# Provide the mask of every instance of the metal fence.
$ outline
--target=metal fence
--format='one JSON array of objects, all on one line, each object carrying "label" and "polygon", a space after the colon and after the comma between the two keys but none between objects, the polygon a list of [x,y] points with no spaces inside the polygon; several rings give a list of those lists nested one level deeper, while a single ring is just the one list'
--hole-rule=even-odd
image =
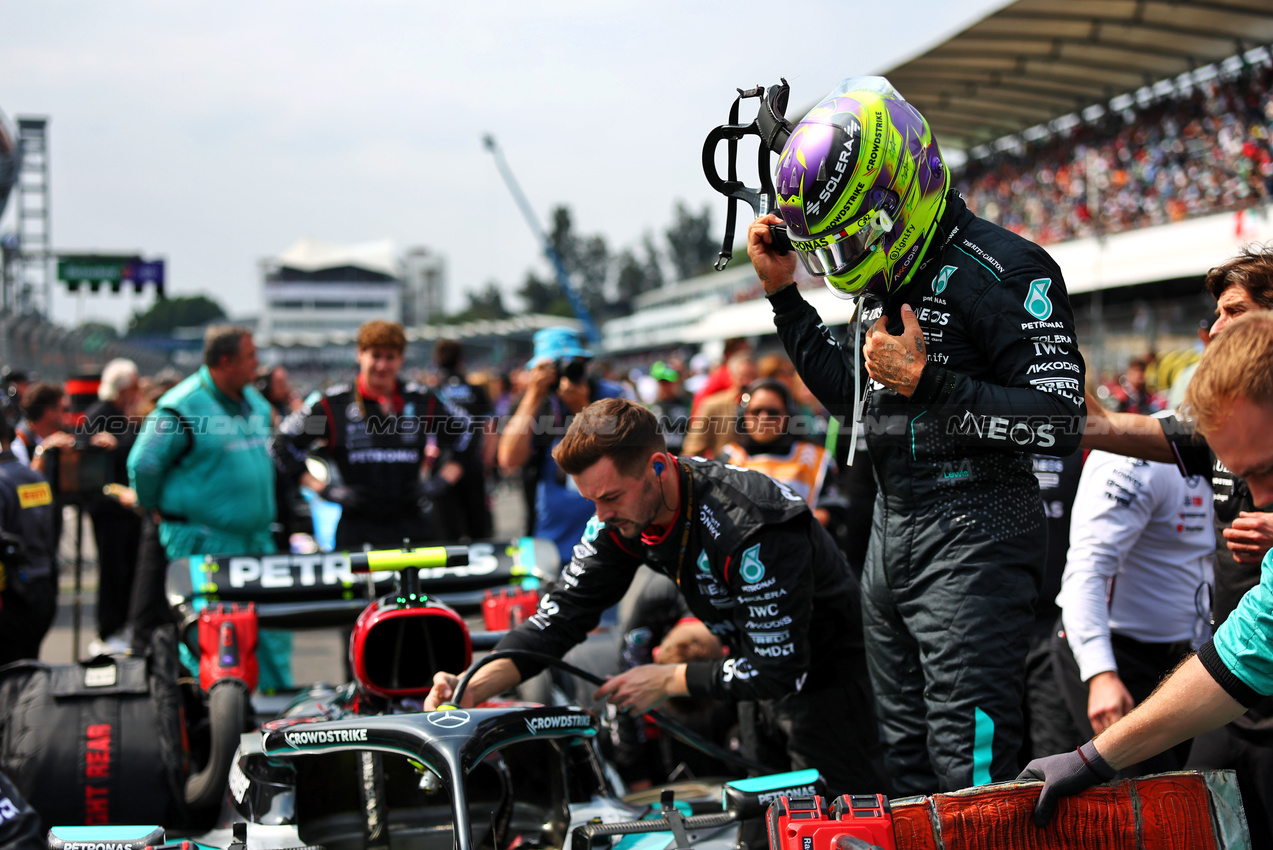
[{"label": "metal fence", "polygon": [[0,314],[0,364],[13,370],[23,370],[42,380],[61,382],[71,377],[98,373],[109,360],[122,357],[134,360],[142,374],[153,374],[171,363],[169,355],[123,339],[113,338],[99,329],[89,328],[68,329],[51,323],[36,315]]}]

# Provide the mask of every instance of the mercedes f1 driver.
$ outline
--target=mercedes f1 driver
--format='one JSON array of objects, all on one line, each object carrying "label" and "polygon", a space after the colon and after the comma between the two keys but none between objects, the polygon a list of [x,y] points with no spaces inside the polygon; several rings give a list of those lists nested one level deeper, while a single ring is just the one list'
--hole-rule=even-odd
[{"label": "mercedes f1 driver", "polygon": [[[804,381],[827,408],[864,429],[879,488],[863,586],[865,640],[888,771],[897,794],[926,794],[1014,778],[1021,739],[1025,659],[1045,558],[1045,514],[1026,452],[1066,456],[1077,448],[1084,421],[1084,365],[1077,348],[1073,317],[1059,267],[1040,246],[975,216],[951,185],[951,175],[927,121],[882,77],[855,77],[844,81],[795,127],[781,154],[775,177],[778,214],[758,218],[749,230],[749,255],[774,309],[777,332]],[[840,346],[793,283],[797,257],[838,296],[857,299],[857,344]],[[785,226],[795,251],[784,255],[773,249],[771,226]]]}]

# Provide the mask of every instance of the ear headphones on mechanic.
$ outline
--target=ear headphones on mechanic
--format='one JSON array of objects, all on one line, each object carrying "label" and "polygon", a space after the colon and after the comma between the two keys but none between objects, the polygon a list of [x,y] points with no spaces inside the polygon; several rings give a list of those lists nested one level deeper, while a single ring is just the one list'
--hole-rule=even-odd
[{"label": "ear headphones on mechanic", "polygon": [[660,501],[663,506],[669,510],[671,510],[676,506],[667,504],[666,497],[663,488],[662,475],[666,468],[663,462],[656,460],[652,465],[659,483],[660,493]]}]

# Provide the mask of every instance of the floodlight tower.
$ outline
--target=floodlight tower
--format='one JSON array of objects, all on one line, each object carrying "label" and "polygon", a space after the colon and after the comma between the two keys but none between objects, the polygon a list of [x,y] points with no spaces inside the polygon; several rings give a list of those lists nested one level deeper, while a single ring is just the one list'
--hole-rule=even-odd
[{"label": "floodlight tower", "polygon": [[[11,293],[12,303],[4,304],[19,313],[43,312],[47,319],[51,304],[52,275],[48,272],[52,257],[50,219],[49,165],[47,139],[48,121],[46,117],[19,117],[17,146],[19,160],[17,222],[17,258],[16,292]],[[36,292],[42,301],[42,311],[33,308],[32,301]]]}]

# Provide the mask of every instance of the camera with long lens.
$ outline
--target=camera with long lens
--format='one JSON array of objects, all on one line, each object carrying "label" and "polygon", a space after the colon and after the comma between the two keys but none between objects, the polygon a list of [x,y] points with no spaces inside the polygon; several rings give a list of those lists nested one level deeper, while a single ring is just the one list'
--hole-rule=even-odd
[{"label": "camera with long lens", "polygon": [[586,378],[588,362],[585,358],[563,358],[555,362],[558,383],[563,377],[574,384],[579,384],[584,382]]}]

